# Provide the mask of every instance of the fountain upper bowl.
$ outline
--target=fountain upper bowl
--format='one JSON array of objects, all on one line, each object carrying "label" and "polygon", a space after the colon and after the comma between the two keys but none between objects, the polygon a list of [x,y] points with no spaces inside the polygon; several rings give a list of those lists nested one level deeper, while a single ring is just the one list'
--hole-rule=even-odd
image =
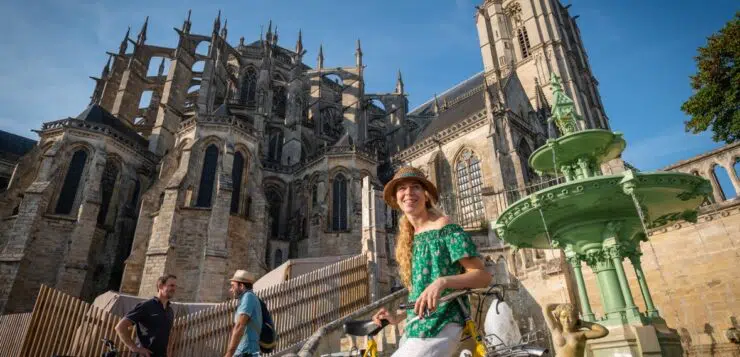
[{"label": "fountain upper bowl", "polygon": [[516,247],[523,247],[544,249],[569,245],[580,252],[599,245],[610,233],[606,231],[610,221],[620,227],[617,233],[618,239],[631,240],[644,237],[644,231],[636,205],[630,193],[634,193],[644,214],[645,227],[652,228],[680,220],[696,220],[696,210],[703,202],[711,189],[709,182],[701,177],[688,174],[672,172],[638,173],[628,171],[623,175],[598,176],[569,182],[550,187],[523,198],[508,207],[493,224],[499,238]]}]

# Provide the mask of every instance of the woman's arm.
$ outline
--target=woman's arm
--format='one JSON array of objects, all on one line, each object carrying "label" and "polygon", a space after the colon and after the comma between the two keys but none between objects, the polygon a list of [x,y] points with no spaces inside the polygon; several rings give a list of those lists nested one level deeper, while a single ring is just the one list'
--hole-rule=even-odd
[{"label": "woman's arm", "polygon": [[465,268],[465,272],[461,274],[450,276],[444,276],[439,278],[442,282],[442,289],[449,289],[484,288],[490,285],[493,277],[490,273],[486,271],[483,261],[477,257],[468,257],[459,259],[460,264]]},{"label": "woman's arm", "polygon": [[544,306],[542,311],[545,318],[546,323],[548,327],[551,331],[559,330],[559,323],[557,323],[554,319],[553,315],[553,311],[557,308],[558,304],[548,304]]},{"label": "woman's arm", "polygon": [[428,285],[416,301],[414,311],[417,316],[422,314],[427,309],[431,311],[436,310],[442,291],[450,289],[483,288],[489,286],[492,279],[492,275],[484,270],[484,264],[478,257],[468,257],[458,260],[465,269],[465,273],[451,276],[443,276],[436,279],[432,284]]},{"label": "woman's arm", "polygon": [[585,328],[590,330],[584,332],[584,336],[588,339],[596,339],[604,337],[608,335],[609,331],[603,326],[599,324],[581,320],[580,323],[580,327]]}]

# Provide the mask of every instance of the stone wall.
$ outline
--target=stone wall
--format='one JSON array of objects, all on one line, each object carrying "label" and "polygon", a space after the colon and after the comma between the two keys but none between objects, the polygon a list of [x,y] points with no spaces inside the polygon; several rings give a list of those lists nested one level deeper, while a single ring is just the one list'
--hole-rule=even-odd
[{"label": "stone wall", "polygon": [[[740,201],[735,201],[703,210],[696,224],[683,222],[651,231],[650,241],[641,243],[643,255],[641,260],[654,303],[669,327],[676,329],[681,336],[684,349],[691,356],[740,356],[740,346],[729,343],[724,333],[731,327],[740,328],[740,284],[737,277],[740,270]],[[584,267],[583,272],[592,308],[597,317],[603,314],[595,277],[590,268]],[[624,262],[634,300],[642,313],[646,310],[633,269],[629,262]]]},{"label": "stone wall", "polygon": [[207,229],[211,211],[208,209],[186,208],[180,208],[181,218],[176,226],[177,230],[175,242],[176,260],[176,269],[173,273],[178,276],[178,299],[185,301],[197,301],[196,297],[203,255],[204,245],[207,238]]},{"label": "stone wall", "polygon": [[55,286],[57,282],[57,273],[61,267],[68,249],[70,236],[76,220],[65,217],[46,215],[40,220],[32,240],[39,243],[29,245],[26,251],[26,258],[21,262],[22,266],[20,268],[24,273],[22,278],[17,280],[13,286],[10,296],[24,298],[12,298],[8,300],[4,313],[26,312],[32,310],[40,284]]}]

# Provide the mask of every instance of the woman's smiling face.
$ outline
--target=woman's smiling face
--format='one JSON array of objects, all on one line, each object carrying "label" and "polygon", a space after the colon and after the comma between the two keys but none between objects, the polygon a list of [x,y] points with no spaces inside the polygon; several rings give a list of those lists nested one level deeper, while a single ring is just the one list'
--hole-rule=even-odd
[{"label": "woman's smiling face", "polygon": [[424,187],[417,180],[411,179],[404,180],[397,184],[395,193],[398,206],[405,214],[410,214],[414,215],[422,210],[426,209],[426,203],[427,199]]}]

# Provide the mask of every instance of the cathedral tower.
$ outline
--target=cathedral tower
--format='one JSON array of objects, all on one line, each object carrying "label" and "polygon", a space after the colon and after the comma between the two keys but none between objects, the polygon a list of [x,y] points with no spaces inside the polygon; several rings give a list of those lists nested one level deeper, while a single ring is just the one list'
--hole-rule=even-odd
[{"label": "cathedral tower", "polygon": [[[514,72],[518,76],[533,107],[537,110],[543,109],[541,94],[543,89],[549,103],[552,98],[548,80],[553,72],[562,78],[568,96],[574,99],[577,111],[583,115],[586,127],[608,129],[609,125],[597,87],[598,82],[592,73],[576,21],[577,16],[573,17],[567,12],[570,5],[564,6],[557,0],[526,1],[512,0],[487,0],[477,8],[476,20],[486,80],[490,86],[499,82],[503,86],[507,77]],[[509,108],[517,113],[524,108]]]}]

